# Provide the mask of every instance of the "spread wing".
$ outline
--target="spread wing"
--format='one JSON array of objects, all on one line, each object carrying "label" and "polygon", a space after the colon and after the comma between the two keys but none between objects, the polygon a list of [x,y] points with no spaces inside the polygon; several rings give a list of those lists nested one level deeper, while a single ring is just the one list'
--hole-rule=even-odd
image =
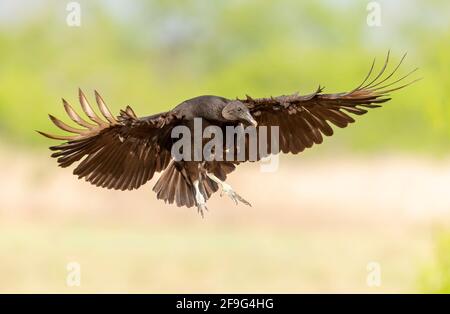
[{"label": "spread wing", "polygon": [[[390,100],[389,93],[405,87],[417,80],[404,84],[403,80],[418,69],[416,69],[397,79],[391,79],[405,59],[406,53],[398,64],[389,74],[385,75],[389,59],[389,52],[385,62],[378,74],[371,78],[375,63],[374,61],[368,74],[361,84],[349,92],[330,94],[324,94],[320,86],[315,93],[302,96],[297,94],[259,99],[254,99],[249,96],[245,100],[241,100],[249,109],[259,126],[279,126],[279,151],[286,153],[290,152],[295,154],[322,142],[324,136],[330,136],[334,133],[330,123],[343,129],[356,120],[350,115],[363,115],[370,109],[380,107],[382,103]],[[270,137],[270,128],[268,128],[268,141],[269,153],[271,148]],[[268,154],[260,154],[264,156]]]},{"label": "spread wing", "polygon": [[75,135],[53,135],[38,131],[42,135],[52,139],[67,141],[60,145],[49,147],[54,152],[51,156],[57,159],[59,166],[67,167],[76,162],[81,161],[74,170],[74,174],[97,186],[123,190],[137,188],[152,178],[155,172],[159,172],[166,168],[170,161],[170,132],[177,119],[171,112],[162,113],[147,117],[138,118],[129,105],[125,110],[121,110],[117,119],[113,116],[99,94],[95,92],[97,105],[103,117],[96,114],[80,89],[79,96],[81,107],[91,121],[87,121],[79,116],[68,103],[63,99],[64,108],[68,115],[79,127],[72,127],[49,114],[50,119],[57,127]]}]

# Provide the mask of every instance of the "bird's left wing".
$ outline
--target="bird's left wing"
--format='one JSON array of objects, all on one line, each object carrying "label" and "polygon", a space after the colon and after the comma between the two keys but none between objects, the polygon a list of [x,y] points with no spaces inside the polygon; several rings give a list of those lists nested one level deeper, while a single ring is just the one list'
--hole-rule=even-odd
[{"label": "bird's left wing", "polygon": [[95,93],[98,107],[104,118],[96,114],[88,102],[83,92],[79,89],[79,96],[81,107],[91,121],[87,121],[79,116],[68,103],[63,99],[64,108],[68,115],[80,128],[70,126],[49,114],[51,120],[57,127],[75,135],[53,135],[38,131],[42,135],[52,139],[67,141],[60,145],[49,147],[53,152],[52,157],[56,158],[60,167],[67,167],[74,163],[82,160],[74,170],[74,174],[97,186],[123,190],[137,188],[152,178],[155,172],[161,171],[167,167],[171,158],[170,151],[170,132],[173,126],[177,121],[177,117],[170,112],[163,113],[139,119],[129,105],[125,110],[121,110],[117,118],[113,116],[99,94]]},{"label": "bird's left wing", "polygon": [[[402,58],[398,65],[388,74],[384,76],[389,58],[389,52],[386,61],[378,74],[371,78],[375,61],[365,79],[359,86],[348,92],[329,94],[322,93],[323,88],[319,87],[314,93],[302,96],[297,94],[267,98],[254,99],[248,96],[240,102],[244,102],[257,122],[259,126],[279,126],[279,151],[286,153],[290,152],[295,154],[323,141],[323,135],[330,136],[334,133],[329,123],[342,128],[355,121],[349,114],[363,115],[371,108],[379,107],[383,103],[390,100],[389,93],[401,89],[414,82],[403,84],[403,80],[416,70],[416,69],[397,79],[392,79],[404,59],[406,54]],[[269,152],[271,148],[270,135],[270,128],[268,128],[268,140]]]}]

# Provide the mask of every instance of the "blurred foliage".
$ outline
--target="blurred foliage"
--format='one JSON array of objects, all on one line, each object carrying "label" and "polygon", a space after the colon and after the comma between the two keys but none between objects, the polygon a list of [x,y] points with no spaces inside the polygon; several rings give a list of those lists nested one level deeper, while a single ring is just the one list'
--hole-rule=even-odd
[{"label": "blurred foliage", "polygon": [[420,278],[420,284],[423,291],[429,293],[450,293],[450,232],[442,230],[436,233],[434,243],[434,257],[433,262],[426,266],[423,271]]},{"label": "blurred foliage", "polygon": [[448,75],[450,49],[449,4],[445,1],[420,2],[416,1],[382,2],[382,27],[368,27],[366,21],[366,1],[236,1],[94,1],[81,0],[82,27],[68,27],[66,21],[66,1],[6,1],[1,4],[3,12],[0,27],[0,52],[3,61],[0,72],[0,140],[27,144],[47,142],[32,130],[56,130],[47,119],[46,113],[65,116],[59,98],[63,95],[71,104],[76,102],[78,86],[92,98],[94,89],[99,90],[114,113],[129,103],[141,116],[169,109],[184,100],[202,94],[215,94],[233,98],[247,94],[257,97],[296,92],[309,93],[320,84],[329,92],[346,91],[358,84],[367,72],[373,57],[378,57],[380,67],[386,51],[391,48],[395,63],[406,50],[409,54],[402,73],[420,67],[419,75],[425,79],[394,96],[394,100],[353,126],[351,131],[341,132],[329,141],[330,147],[361,152],[381,149],[440,153],[449,151],[450,126],[447,122],[450,117],[450,79]]}]

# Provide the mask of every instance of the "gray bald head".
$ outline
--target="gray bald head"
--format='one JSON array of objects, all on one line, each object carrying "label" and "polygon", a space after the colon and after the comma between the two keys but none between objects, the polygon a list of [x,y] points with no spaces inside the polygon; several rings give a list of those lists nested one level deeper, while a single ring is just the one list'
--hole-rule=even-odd
[{"label": "gray bald head", "polygon": [[257,122],[256,121],[251,114],[248,108],[241,101],[237,100],[232,100],[223,108],[222,113],[223,118],[230,121],[238,121],[253,125],[253,126],[257,126]]}]

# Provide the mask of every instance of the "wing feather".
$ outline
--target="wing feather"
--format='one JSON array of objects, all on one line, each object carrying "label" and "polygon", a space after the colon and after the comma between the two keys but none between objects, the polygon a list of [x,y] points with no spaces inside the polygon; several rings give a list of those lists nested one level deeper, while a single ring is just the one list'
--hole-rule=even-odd
[{"label": "wing feather", "polygon": [[170,112],[163,113],[143,118],[138,118],[131,107],[127,106],[125,110],[121,110],[119,116],[115,118],[98,92],[95,92],[96,101],[100,112],[105,120],[95,113],[82,91],[78,90],[81,107],[88,117],[94,124],[88,122],[79,116],[63,98],[63,104],[69,118],[82,128],[73,127],[51,115],[49,115],[51,121],[59,128],[75,135],[54,135],[39,131],[42,135],[52,139],[65,140],[62,144],[49,147],[53,152],[51,156],[57,159],[58,164],[62,167],[67,167],[79,161],[73,172],[77,176],[97,186],[124,190],[137,188],[152,178],[155,172],[164,170],[170,161],[170,143],[167,139],[171,129],[177,122],[178,118]]},{"label": "wing feather", "polygon": [[[240,99],[249,109],[259,126],[279,126],[279,150],[284,153],[291,152],[296,154],[313,145],[322,143],[323,135],[330,136],[335,132],[329,123],[343,129],[355,121],[351,115],[362,115],[367,113],[369,109],[381,107],[382,104],[390,100],[389,93],[405,88],[418,80],[403,83],[411,74],[415,73],[417,68],[396,79],[392,79],[399,69],[407,54],[403,55],[399,63],[388,73],[388,67],[390,56],[389,51],[384,63],[379,71],[373,76],[375,65],[375,60],[373,61],[369,71],[362,82],[356,87],[348,92],[329,94],[322,93],[323,89],[320,85],[315,92],[303,96],[296,94],[265,98],[253,98],[247,95],[245,99]],[[270,146],[270,136],[268,136],[268,143]]]}]

